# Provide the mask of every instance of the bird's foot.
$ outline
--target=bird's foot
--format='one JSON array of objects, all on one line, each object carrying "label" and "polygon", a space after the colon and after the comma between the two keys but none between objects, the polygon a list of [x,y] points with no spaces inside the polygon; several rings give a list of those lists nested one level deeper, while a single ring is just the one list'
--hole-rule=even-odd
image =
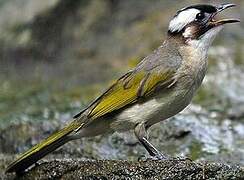
[{"label": "bird's foot", "polygon": [[148,156],[143,155],[138,158],[138,161],[142,161],[155,160],[165,160],[180,161],[188,161],[193,162],[193,160],[188,157],[171,157],[171,156],[160,153],[157,154],[153,156],[148,157]]},{"label": "bird's foot", "polygon": [[193,162],[193,160],[188,157],[172,157],[172,160],[179,161],[188,161]]},{"label": "bird's foot", "polygon": [[167,160],[171,159],[171,157],[160,152],[161,153],[158,153],[153,156],[148,156],[150,157],[143,155],[138,158],[138,161],[142,161],[155,160]]},{"label": "bird's foot", "polygon": [[151,157],[155,160],[169,160],[170,158],[171,157],[167,155],[160,152],[159,152],[153,156]]}]

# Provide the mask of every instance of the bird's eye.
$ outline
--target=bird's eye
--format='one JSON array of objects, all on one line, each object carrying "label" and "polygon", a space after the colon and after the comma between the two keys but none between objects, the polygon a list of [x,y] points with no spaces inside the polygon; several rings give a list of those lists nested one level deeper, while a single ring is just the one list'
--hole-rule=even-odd
[{"label": "bird's eye", "polygon": [[197,21],[198,20],[201,20],[205,18],[205,14],[203,13],[198,13],[196,16]]}]

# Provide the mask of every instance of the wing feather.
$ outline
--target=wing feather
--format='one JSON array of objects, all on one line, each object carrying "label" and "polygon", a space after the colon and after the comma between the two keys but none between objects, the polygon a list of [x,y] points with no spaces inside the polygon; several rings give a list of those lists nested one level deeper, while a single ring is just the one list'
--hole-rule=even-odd
[{"label": "wing feather", "polygon": [[118,110],[137,101],[140,98],[148,96],[152,93],[157,85],[160,84],[160,86],[165,83],[173,81],[174,72],[167,70],[169,71],[163,72],[165,73],[153,71],[149,72],[141,71],[132,73],[128,76],[121,78],[111,86],[111,88],[103,94],[93,106],[88,115],[89,118],[94,119],[103,116],[116,110]]}]

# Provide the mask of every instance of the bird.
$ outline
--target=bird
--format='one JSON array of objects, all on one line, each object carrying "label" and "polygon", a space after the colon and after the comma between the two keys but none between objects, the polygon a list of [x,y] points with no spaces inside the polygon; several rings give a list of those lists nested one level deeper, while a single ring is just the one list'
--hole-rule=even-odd
[{"label": "bird", "polygon": [[154,145],[149,142],[147,131],[153,125],[169,118],[177,114],[189,105],[193,97],[203,80],[207,70],[207,56],[209,48],[216,36],[226,24],[239,22],[239,19],[217,19],[216,15],[226,9],[236,6],[235,4],[228,3],[219,5],[203,4],[196,4],[185,7],[177,11],[175,15],[170,20],[165,40],[161,45],[150,54],[144,58],[133,68],[119,78],[103,93],[72,118],[72,120],[63,128],[42,141],[21,155],[6,168],[6,173],[15,172],[20,174],[46,155],[68,142],[72,140],[100,135],[107,133],[122,132],[133,130],[138,140],[145,148],[151,157],[160,160],[168,159],[170,157],[157,149]]}]

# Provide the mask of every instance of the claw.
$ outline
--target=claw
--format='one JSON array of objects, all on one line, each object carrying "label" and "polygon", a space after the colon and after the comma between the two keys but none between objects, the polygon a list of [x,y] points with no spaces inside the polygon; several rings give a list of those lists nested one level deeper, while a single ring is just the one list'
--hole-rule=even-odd
[{"label": "claw", "polygon": [[167,160],[171,158],[169,156],[162,153],[160,153],[156,154],[153,158],[155,158],[157,160]]},{"label": "claw", "polygon": [[193,162],[193,160],[188,157],[175,157],[171,160],[182,161],[188,161]]}]

